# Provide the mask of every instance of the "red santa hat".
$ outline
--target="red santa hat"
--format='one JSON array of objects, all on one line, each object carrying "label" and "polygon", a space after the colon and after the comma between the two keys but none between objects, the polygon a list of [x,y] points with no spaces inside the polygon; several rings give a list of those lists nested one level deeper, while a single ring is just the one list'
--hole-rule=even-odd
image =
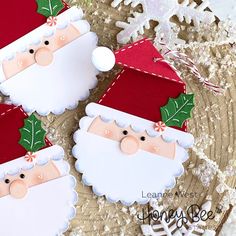
[{"label": "red santa hat", "polygon": [[[182,93],[186,93],[186,85],[173,68],[164,61],[160,62],[163,58],[153,45],[149,39],[144,39],[129,45],[115,52],[116,63],[122,66],[123,70],[121,71],[101,98],[97,104],[89,104],[86,109],[87,114],[92,117],[100,116],[103,120],[115,120],[120,127],[130,125],[134,130],[141,131],[146,130],[150,136],[157,136],[161,133],[154,129],[155,123],[162,120],[160,108],[166,105],[170,98],[177,98]],[[186,131],[186,122],[181,128],[175,127],[172,128],[168,127],[162,132],[162,136],[167,142],[176,141],[184,147],[188,147],[192,146],[194,140],[192,135],[182,131]],[[81,121],[81,125],[83,126],[83,121]]]},{"label": "red santa hat", "polygon": [[55,160],[55,164],[59,170],[62,175],[65,173],[65,168],[64,164],[62,160],[64,156],[64,150],[60,146],[54,145],[54,147],[46,137],[45,140],[45,146],[40,150],[33,154],[35,158],[33,161],[27,158],[27,151],[19,142],[21,138],[20,130],[24,125],[25,120],[28,116],[21,107],[13,106],[15,105],[0,104],[0,134],[1,132],[0,141],[1,145],[0,154],[0,178],[4,178],[5,175],[8,174],[14,175],[18,173],[22,170],[26,170],[32,168],[35,164],[42,165],[46,163],[50,160]]}]

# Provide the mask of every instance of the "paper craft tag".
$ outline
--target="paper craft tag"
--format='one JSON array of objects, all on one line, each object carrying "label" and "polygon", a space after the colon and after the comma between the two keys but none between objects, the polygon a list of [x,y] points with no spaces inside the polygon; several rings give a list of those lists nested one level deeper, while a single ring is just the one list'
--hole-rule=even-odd
[{"label": "paper craft tag", "polygon": [[184,171],[182,163],[187,160],[188,156],[186,149],[193,144],[193,135],[168,127],[162,132],[155,132],[154,127],[155,123],[114,109],[97,104],[91,103],[86,108],[86,112],[87,116],[83,118],[80,123],[80,129],[75,133],[74,138],[76,144],[73,149],[73,154],[77,159],[75,166],[77,170],[83,175],[82,179],[84,184],[91,186],[95,194],[100,196],[105,195],[108,201],[115,202],[120,201],[126,205],[130,205],[136,202],[142,204],[147,203],[150,199],[150,194],[155,193],[158,199],[165,190],[174,187],[176,177],[181,175]]},{"label": "paper craft tag", "polygon": [[13,236],[17,235],[32,236],[46,236],[59,235],[67,230],[69,225],[69,221],[75,216],[75,210],[74,205],[77,201],[77,194],[75,191],[75,178],[69,175],[69,164],[63,160],[64,156],[64,150],[59,146],[51,144],[45,136],[45,132],[41,125],[41,121],[34,115],[28,116],[21,107],[17,107],[12,105],[0,104],[0,129],[1,133],[0,140],[1,144],[0,155],[0,209],[1,207],[0,216],[1,220],[0,235],[4,235]]},{"label": "paper craft tag", "polygon": [[[97,77],[98,71],[93,64],[91,59],[93,50],[97,47],[97,37],[95,33],[90,32],[90,26],[88,22],[83,19],[83,10],[73,7],[56,16],[56,24],[51,26],[46,23],[1,49],[0,62],[0,90],[4,95],[9,96],[14,105],[22,105],[26,112],[36,112],[43,116],[52,113],[58,115],[62,113],[67,109],[72,109],[76,108],[79,102],[86,99],[89,95],[89,90],[95,87],[97,83]],[[44,8],[40,5],[40,11]]]}]

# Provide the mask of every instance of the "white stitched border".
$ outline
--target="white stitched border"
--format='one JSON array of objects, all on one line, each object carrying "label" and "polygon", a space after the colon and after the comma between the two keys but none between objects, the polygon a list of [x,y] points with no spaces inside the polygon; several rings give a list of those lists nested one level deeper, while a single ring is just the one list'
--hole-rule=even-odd
[{"label": "white stitched border", "polygon": [[[124,73],[125,69],[123,69],[118,75],[114,82],[111,85],[107,90],[98,103],[99,103],[100,105],[103,100],[111,90],[116,83],[120,78],[123,73]],[[144,40],[137,42],[139,43],[135,43],[132,45],[128,46],[128,47],[115,52],[116,55],[127,50],[139,45],[147,41],[150,41],[150,39],[144,39]],[[176,82],[177,82],[184,85],[184,93],[186,93],[186,84],[182,81],[178,81],[174,79],[164,76],[159,74],[151,73],[152,76],[153,75],[159,77]],[[150,74],[150,73],[148,72],[135,67],[124,64],[120,62],[119,62],[116,64],[122,65],[131,69],[134,69],[140,72],[147,73],[145,74]],[[186,126],[184,130],[187,131],[187,128]],[[177,72],[174,73],[178,74],[176,75],[180,77]],[[187,126],[187,122],[186,125]]]},{"label": "white stitched border", "polygon": [[[133,44],[134,45],[131,45],[126,48],[124,48],[115,52],[116,55],[127,50],[139,45],[147,41],[150,41],[150,39],[145,39],[143,40],[138,42]],[[164,76],[159,74],[153,73],[151,73],[151,76],[152,75],[163,78],[169,80],[177,82],[181,84],[185,84],[184,82],[180,80],[181,81],[179,81],[175,79]],[[120,62],[117,62],[117,64],[122,65],[131,69],[134,69],[141,72],[148,74],[150,74],[149,72],[148,72],[144,70],[142,70],[138,68],[136,68]],[[176,71],[174,69],[174,72],[178,75],[176,76],[180,77]],[[170,64],[166,62],[170,67],[172,66],[170,65],[169,65]]]},{"label": "white stitched border", "polygon": [[111,90],[116,83],[124,72],[126,70],[123,69],[118,75],[116,79],[115,80],[107,90],[100,100],[99,101],[98,103],[100,104],[107,95]]}]

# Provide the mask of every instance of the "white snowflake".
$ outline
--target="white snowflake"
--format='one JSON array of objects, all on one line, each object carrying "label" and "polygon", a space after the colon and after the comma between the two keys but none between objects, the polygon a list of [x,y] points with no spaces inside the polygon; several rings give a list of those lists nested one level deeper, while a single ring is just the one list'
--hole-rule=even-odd
[{"label": "white snowflake", "polygon": [[229,20],[235,23],[236,23],[236,1],[234,0],[229,0],[225,1],[219,0],[209,0],[210,4],[209,3],[209,7],[216,16],[222,21],[227,21]]},{"label": "white snowflake", "polygon": [[137,39],[139,34],[144,34],[144,29],[150,29],[150,21],[158,22],[158,24],[155,28],[156,35],[155,42],[163,42],[169,45],[169,46],[184,43],[182,39],[178,38],[178,34],[180,29],[177,25],[170,21],[173,16],[177,16],[180,22],[184,21],[189,25],[192,21],[195,27],[200,26],[200,23],[211,24],[215,19],[214,15],[210,12],[205,10],[208,6],[209,3],[208,0],[203,0],[201,4],[197,5],[194,1],[191,4],[189,0],[183,0],[181,4],[177,0],[114,0],[112,3],[112,7],[116,7],[123,1],[125,5],[131,4],[131,7],[135,7],[140,4],[142,5],[143,9],[143,13],[135,12],[133,13],[134,17],[128,17],[128,23],[119,21],[115,24],[119,27],[124,29],[117,35],[118,42],[124,44],[128,42],[132,38],[133,40]]},{"label": "white snowflake", "polygon": [[223,226],[223,227],[219,235],[220,236],[231,236],[235,234],[236,230],[236,207],[234,207],[231,212],[228,219],[227,220]]}]

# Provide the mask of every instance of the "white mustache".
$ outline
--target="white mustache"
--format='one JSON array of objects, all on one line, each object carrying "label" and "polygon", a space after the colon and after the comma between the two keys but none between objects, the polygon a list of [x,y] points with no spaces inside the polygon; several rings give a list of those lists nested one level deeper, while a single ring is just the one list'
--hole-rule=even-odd
[{"label": "white mustache", "polygon": [[73,149],[73,155],[78,159],[76,162],[76,169],[83,174],[83,182],[87,185],[93,185],[93,191],[98,195],[105,195],[107,199],[113,202],[121,201],[128,206],[136,201],[139,203],[147,203],[147,199],[142,199],[142,191],[147,192],[158,192],[162,193],[165,189],[171,189],[175,184],[175,177],[180,176],[183,172],[183,168],[182,163],[187,154],[186,150],[178,145],[176,147],[176,155],[174,161],[142,150],[139,150],[135,155],[127,155],[122,153],[119,148],[119,142],[104,138],[100,136],[80,130],[76,132],[76,139],[77,143]]},{"label": "white mustache", "polygon": [[28,193],[24,199],[13,199],[10,195],[0,198],[0,216],[1,222],[0,231],[0,235],[5,236],[47,236],[58,235],[68,229],[68,221],[75,216],[75,209],[73,206],[77,200],[77,196],[73,189],[75,184],[72,176],[65,176],[30,188]]}]

